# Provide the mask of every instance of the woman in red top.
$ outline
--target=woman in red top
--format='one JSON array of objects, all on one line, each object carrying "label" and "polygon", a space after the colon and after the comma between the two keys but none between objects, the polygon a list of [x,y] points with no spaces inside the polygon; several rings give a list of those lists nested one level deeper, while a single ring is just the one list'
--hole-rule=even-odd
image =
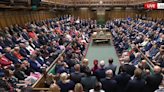
[{"label": "woman in red top", "polygon": [[93,76],[95,76],[95,71],[96,69],[100,69],[100,66],[98,66],[98,60],[94,60],[94,67],[91,68],[92,72],[93,72]]},{"label": "woman in red top", "polygon": [[32,38],[36,37],[35,32],[34,34],[35,29],[33,28],[31,29],[30,30],[29,34],[30,38]]},{"label": "woman in red top", "polygon": [[27,23],[25,23],[23,29],[26,29],[28,32],[29,30],[27,26]]},{"label": "woman in red top", "polygon": [[20,52],[20,48],[18,47],[14,47],[14,49],[13,54],[19,59],[24,59],[24,57],[20,55],[19,50]]}]

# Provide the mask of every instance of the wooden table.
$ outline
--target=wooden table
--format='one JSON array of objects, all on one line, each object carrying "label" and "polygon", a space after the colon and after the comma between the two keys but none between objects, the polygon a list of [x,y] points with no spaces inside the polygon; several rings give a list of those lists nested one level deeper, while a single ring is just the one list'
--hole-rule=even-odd
[{"label": "wooden table", "polygon": [[93,32],[98,32],[102,31],[105,32],[109,30],[110,29],[101,28],[103,29],[97,28],[91,30],[93,30]]},{"label": "wooden table", "polygon": [[101,34],[102,35],[98,34],[96,36],[92,36],[93,43],[92,44],[93,46],[97,45],[98,46],[106,45],[110,45],[110,36],[108,36],[106,35],[110,33],[108,32],[109,33],[105,32],[103,35]]}]

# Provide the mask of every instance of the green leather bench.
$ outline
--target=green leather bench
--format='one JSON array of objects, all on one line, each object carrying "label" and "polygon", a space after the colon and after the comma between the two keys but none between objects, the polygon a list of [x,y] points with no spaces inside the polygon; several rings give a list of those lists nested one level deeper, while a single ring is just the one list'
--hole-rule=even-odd
[{"label": "green leather bench", "polygon": [[55,68],[56,64],[54,64],[54,66],[49,70],[48,74],[53,73],[51,74],[55,75]]}]

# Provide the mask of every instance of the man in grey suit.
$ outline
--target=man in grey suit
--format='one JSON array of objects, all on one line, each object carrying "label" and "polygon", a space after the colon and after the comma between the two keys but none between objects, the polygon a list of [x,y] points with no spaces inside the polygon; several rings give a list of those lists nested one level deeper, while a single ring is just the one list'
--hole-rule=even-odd
[{"label": "man in grey suit", "polygon": [[105,68],[105,69],[109,70],[110,68],[113,72],[113,76],[115,76],[115,73],[117,66],[112,64],[113,62],[113,58],[109,58],[109,62],[108,60],[109,64],[110,65],[106,65]]},{"label": "man in grey suit", "polygon": [[81,78],[85,76],[85,74],[84,73],[80,73],[80,65],[79,64],[75,64],[74,66],[75,72],[71,73],[70,76],[72,81],[76,84],[76,83],[80,83],[81,82]]}]

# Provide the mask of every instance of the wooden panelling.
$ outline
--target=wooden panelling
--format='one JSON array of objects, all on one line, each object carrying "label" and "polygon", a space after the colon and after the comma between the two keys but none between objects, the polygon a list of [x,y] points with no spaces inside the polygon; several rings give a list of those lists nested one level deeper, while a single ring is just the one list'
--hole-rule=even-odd
[{"label": "wooden panelling", "polygon": [[[75,9],[77,10],[71,9],[69,9],[67,10],[56,11],[56,13],[52,13],[48,11],[17,11],[0,11],[0,26],[3,28],[10,25],[16,24],[16,23],[22,26],[24,26],[25,21],[26,22],[29,22],[37,20],[39,21],[43,19],[52,18],[54,18],[56,14],[62,16],[66,14],[70,14],[74,16],[75,18],[79,17],[84,19],[85,18],[91,18],[92,20],[96,20],[97,18],[97,16],[96,11],[92,11],[91,9]],[[156,19],[157,18],[164,18],[164,10],[155,10],[149,11],[143,10],[141,11],[128,8],[130,9],[121,8],[123,9],[116,9],[114,8],[110,10],[105,12],[105,20],[107,20],[115,18],[127,18],[129,15],[131,18],[135,18],[135,15],[138,14],[144,15],[145,13],[147,16],[148,17],[152,17]]]},{"label": "wooden panelling", "polygon": [[2,28],[3,28],[7,26],[7,23],[4,16],[0,16],[0,21]]},{"label": "wooden panelling", "polygon": [[17,22],[15,16],[14,16],[10,18],[12,19],[11,20],[13,24],[16,24]]},{"label": "wooden panelling", "polygon": [[0,27],[4,28],[5,27],[10,25],[19,24],[20,26],[24,26],[25,21],[26,22],[29,22],[37,20],[40,21],[42,19],[53,18],[55,17],[55,13],[52,13],[48,11],[0,11]]}]

